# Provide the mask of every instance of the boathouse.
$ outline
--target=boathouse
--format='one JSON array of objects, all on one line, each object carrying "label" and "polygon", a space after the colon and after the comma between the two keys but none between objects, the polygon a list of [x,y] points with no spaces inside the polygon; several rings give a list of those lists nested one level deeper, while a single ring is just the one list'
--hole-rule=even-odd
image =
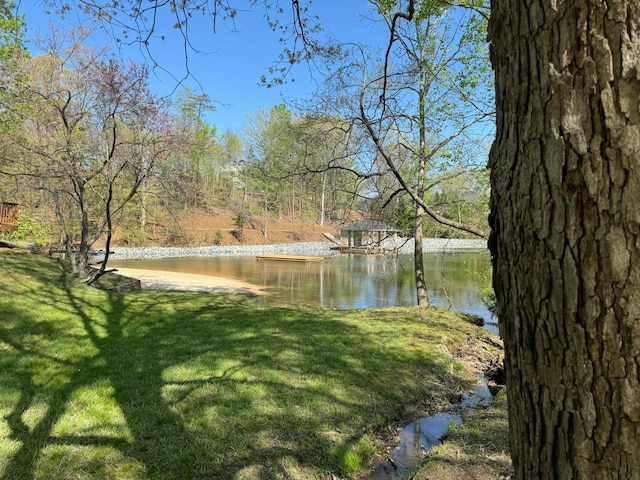
[{"label": "boathouse", "polygon": [[398,249],[398,236],[399,230],[392,226],[380,221],[374,220],[363,220],[347,226],[341,229],[341,251],[348,253],[395,253]]}]

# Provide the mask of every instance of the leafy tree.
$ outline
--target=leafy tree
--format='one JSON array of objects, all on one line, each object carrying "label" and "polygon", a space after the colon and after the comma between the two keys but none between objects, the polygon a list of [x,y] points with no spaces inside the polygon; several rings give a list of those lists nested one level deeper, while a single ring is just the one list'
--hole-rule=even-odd
[{"label": "leafy tree", "polygon": [[242,138],[237,134],[231,131],[227,131],[222,137],[218,157],[219,170],[217,176],[221,193],[219,200],[221,204],[233,205],[239,191],[243,196],[246,189],[246,182],[242,181],[243,176],[244,156],[244,143]]},{"label": "leafy tree", "polygon": [[16,7],[13,2],[6,0],[0,0],[0,70],[3,76],[15,73],[21,59],[29,56],[24,37],[25,33],[25,16],[16,14]]},{"label": "leafy tree", "polygon": [[[415,275],[418,305],[429,305],[423,266],[422,237],[426,216],[439,223],[483,237],[487,235],[482,229],[439,213],[429,202],[428,192],[444,188],[441,179],[456,175],[456,171],[483,163],[482,138],[492,119],[491,88],[487,58],[482,56],[482,43],[479,38],[485,30],[484,17],[473,10],[460,11],[430,2],[373,2],[389,28],[390,38],[387,50],[379,55],[360,45],[353,46],[331,77],[327,90],[343,117],[351,119],[351,129],[364,132],[354,137],[361,148],[363,133],[374,155],[360,154],[363,177],[371,179],[372,195],[384,207],[399,196],[408,195],[414,206],[412,234],[415,240]],[[406,15],[402,13],[409,4],[416,7]],[[407,212],[401,203],[395,211]],[[428,174],[437,170],[441,171],[436,177]]]},{"label": "leafy tree", "polygon": [[[483,231],[439,214],[426,201],[428,170],[446,161],[446,153],[462,150],[470,130],[492,114],[486,97],[490,84],[482,82],[484,69],[476,53],[480,46],[477,34],[483,31],[482,18],[471,10],[462,13],[431,2],[419,2],[415,13],[410,11],[405,23],[397,22],[398,16],[383,2],[379,9],[386,17],[392,35],[386,55],[382,81],[381,106],[371,107],[360,101],[361,118],[378,151],[405,192],[415,201],[414,254],[417,299],[418,305],[428,305],[429,301],[424,274],[424,259],[422,249],[422,234],[426,214],[439,223],[481,236],[486,235]],[[390,124],[402,128],[409,132],[417,130],[417,145],[402,144],[415,157],[415,183],[400,171],[401,166],[385,148],[382,138]],[[394,43],[400,46],[396,54],[407,61],[393,69],[388,55],[395,52]],[[461,163],[460,155],[454,155],[454,163]],[[409,95],[408,104],[403,98],[408,91]],[[407,115],[412,106],[415,113]],[[432,181],[432,185],[440,184]]]},{"label": "leafy tree", "polygon": [[175,143],[177,148],[172,159],[172,173],[184,198],[186,207],[202,207],[211,201],[215,188],[217,173],[215,161],[219,148],[216,141],[217,131],[216,127],[208,123],[205,118],[206,113],[215,110],[207,94],[196,94],[190,86],[186,86],[179,93],[175,102],[177,112],[176,121],[176,132],[180,137],[180,141]]},{"label": "leafy tree", "polygon": [[[15,3],[5,0],[0,0],[0,84],[18,83],[24,80],[24,74],[20,69],[22,59],[30,57],[24,39],[25,30],[24,15],[17,15]],[[6,92],[0,89],[0,132],[6,133],[20,130],[21,118],[3,106],[2,99]],[[0,200],[15,196],[8,192],[16,192],[16,184],[5,176],[0,175]],[[2,147],[7,149],[8,145]]]},{"label": "leafy tree", "polygon": [[148,70],[134,63],[124,64],[112,58],[103,59],[101,52],[82,46],[89,33],[80,30],[69,33],[67,42],[55,38],[47,45],[46,54],[29,61],[29,77],[25,84],[8,83],[2,86],[6,94],[3,98],[5,108],[23,119],[21,131],[3,135],[2,143],[11,147],[2,152],[4,166],[2,173],[16,177],[27,177],[37,180],[37,186],[51,201],[60,229],[62,241],[72,264],[74,275],[90,283],[104,272],[105,264],[99,269],[89,268],[89,250],[104,233],[108,251],[115,221],[127,203],[133,198],[142,182],[152,171],[157,160],[165,154],[168,135],[167,118],[162,105],[148,90],[147,81]]},{"label": "leafy tree", "polygon": [[[485,167],[469,167],[450,169],[444,172],[438,171],[427,174],[438,184],[428,195],[427,201],[439,214],[462,223],[481,229],[487,228],[489,200],[489,183],[488,172]],[[432,236],[454,238],[462,236],[466,233],[429,219],[425,220],[425,231]]]},{"label": "leafy tree", "polygon": [[311,205],[312,215],[318,218],[318,223],[322,226],[327,217],[342,217],[342,212],[351,210],[352,198],[357,189],[356,181],[358,177],[353,175],[353,159],[349,154],[347,146],[347,133],[342,127],[344,123],[341,119],[324,116],[300,118],[295,121],[293,127],[294,150],[290,167],[313,201]]},{"label": "leafy tree", "polygon": [[271,108],[268,112],[260,111],[246,130],[252,140],[252,156],[249,163],[249,172],[261,194],[265,220],[264,235],[268,235],[267,226],[269,210],[281,212],[288,210],[289,215],[293,218],[295,214],[295,205],[296,187],[294,178],[290,173],[291,160],[294,154],[293,145],[293,114],[283,103]]},{"label": "leafy tree", "polygon": [[314,218],[322,225],[326,216],[336,216],[340,211],[351,210],[348,205],[357,189],[354,179],[353,160],[346,149],[346,134],[340,126],[341,121],[325,116],[295,118],[285,105],[278,105],[267,112],[259,111],[247,130],[251,140],[248,170],[255,188],[261,191],[266,218],[269,212],[288,215],[292,218]]}]

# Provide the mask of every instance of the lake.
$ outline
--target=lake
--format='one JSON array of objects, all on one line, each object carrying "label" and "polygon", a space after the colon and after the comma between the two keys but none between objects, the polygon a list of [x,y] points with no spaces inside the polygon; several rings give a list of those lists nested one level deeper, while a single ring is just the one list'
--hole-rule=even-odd
[{"label": "lake", "polygon": [[[109,262],[109,267],[136,268],[200,274],[238,279],[265,287],[268,294],[256,300],[267,305],[313,305],[331,309],[371,308],[397,306],[411,306],[416,304],[413,259],[412,255],[388,256],[341,254],[322,261],[305,263],[262,260],[258,261],[255,256],[189,257]],[[482,278],[490,274],[490,258],[487,250],[463,251],[425,254],[425,273],[431,304],[445,308],[481,315],[487,322],[492,322],[492,315],[477,297]]]}]

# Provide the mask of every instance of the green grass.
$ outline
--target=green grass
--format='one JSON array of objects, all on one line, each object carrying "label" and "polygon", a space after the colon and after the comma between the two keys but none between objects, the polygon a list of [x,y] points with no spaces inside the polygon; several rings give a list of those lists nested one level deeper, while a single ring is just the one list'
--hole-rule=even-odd
[{"label": "green grass", "polygon": [[186,479],[323,478],[330,474],[347,477],[365,466],[376,453],[375,435],[384,425],[409,418],[416,409],[445,402],[466,387],[470,374],[453,361],[450,352],[476,338],[486,338],[488,333],[443,310],[411,308],[343,311],[327,311],[309,308],[260,308],[249,297],[185,292],[142,291],[123,295],[79,285],[56,261],[14,250],[0,253],[0,476],[9,479]]}]

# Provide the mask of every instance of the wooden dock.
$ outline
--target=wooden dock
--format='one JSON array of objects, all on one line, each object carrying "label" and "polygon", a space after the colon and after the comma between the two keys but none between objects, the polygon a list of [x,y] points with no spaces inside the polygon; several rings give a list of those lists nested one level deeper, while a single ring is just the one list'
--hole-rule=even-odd
[{"label": "wooden dock", "polygon": [[341,253],[345,253],[373,255],[382,255],[397,254],[398,250],[398,247],[366,246],[354,246],[350,247],[346,246],[342,246],[340,249]]},{"label": "wooden dock", "polygon": [[323,261],[325,257],[319,256],[314,256],[292,255],[288,255],[272,254],[270,255],[264,255],[255,257],[258,260],[278,261],[301,262],[316,262]]}]

